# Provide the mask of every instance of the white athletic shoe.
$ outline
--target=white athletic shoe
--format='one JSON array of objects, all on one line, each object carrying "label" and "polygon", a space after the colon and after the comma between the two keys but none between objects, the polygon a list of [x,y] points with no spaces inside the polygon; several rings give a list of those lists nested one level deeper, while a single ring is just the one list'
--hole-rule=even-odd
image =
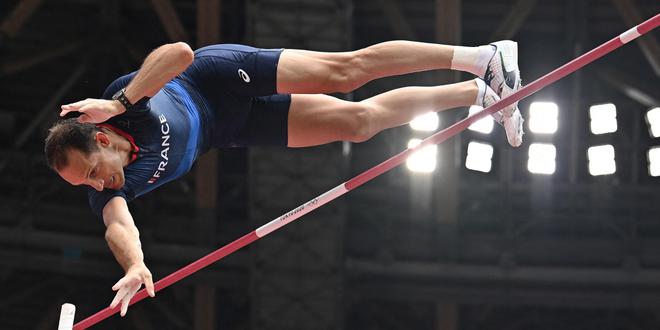
[{"label": "white athletic shoe", "polygon": [[[518,63],[517,43],[509,40],[495,42],[490,44],[495,50],[492,57],[488,63],[486,71],[482,79],[502,98],[506,97],[521,88],[521,81]],[[503,114],[507,117],[512,117],[517,108],[517,102],[503,109]]]},{"label": "white athletic shoe", "polygon": [[[516,104],[510,116],[507,116],[503,109],[502,110],[491,115],[495,120],[498,123],[504,127],[509,144],[514,147],[519,147],[522,143],[522,138],[524,134],[523,125],[524,120]],[[486,85],[485,88],[486,89],[482,99],[477,101],[478,105],[485,108],[499,101],[501,99],[493,89]]]}]

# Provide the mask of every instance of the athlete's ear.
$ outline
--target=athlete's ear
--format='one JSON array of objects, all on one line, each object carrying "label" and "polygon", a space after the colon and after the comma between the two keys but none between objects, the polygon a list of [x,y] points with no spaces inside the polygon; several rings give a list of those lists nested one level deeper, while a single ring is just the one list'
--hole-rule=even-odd
[{"label": "athlete's ear", "polygon": [[96,142],[101,144],[101,146],[106,147],[110,145],[110,139],[108,135],[105,133],[100,131],[95,133],[94,138]]}]

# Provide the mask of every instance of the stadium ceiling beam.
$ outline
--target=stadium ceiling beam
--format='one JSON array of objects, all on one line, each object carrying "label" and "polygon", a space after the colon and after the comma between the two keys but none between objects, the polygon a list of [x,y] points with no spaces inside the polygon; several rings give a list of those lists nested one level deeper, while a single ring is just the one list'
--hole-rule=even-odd
[{"label": "stadium ceiling beam", "polygon": [[[218,192],[218,150],[212,149],[198,160],[195,173],[196,189],[194,226],[193,227],[197,243],[202,246],[208,246],[217,241],[215,224],[217,220]],[[220,18],[221,0],[197,0],[197,48],[221,42],[221,26]],[[215,328],[216,312],[216,291],[213,286],[200,283],[194,287],[194,330],[209,330]]]},{"label": "stadium ceiling beam", "polygon": [[[91,276],[116,280],[116,276],[121,273],[121,269],[112,259],[102,260],[93,257],[76,259],[63,259],[61,255],[49,255],[41,253],[21,251],[9,251],[5,249],[0,252],[0,257],[3,261],[3,267],[10,267],[21,270],[28,270],[61,274],[69,276],[74,275],[78,275]],[[186,280],[184,285],[197,284],[203,284],[208,286],[225,287],[234,287],[238,284],[246,287],[248,279],[244,270],[233,268],[226,268],[219,270],[205,270]],[[170,266],[152,265],[150,268],[153,274],[169,274],[178,269],[178,266]]]},{"label": "stadium ceiling beam", "polygon": [[[17,292],[3,298],[0,302],[0,309],[4,309],[11,305],[14,305],[24,300],[38,296],[40,292],[52,285],[60,283],[59,279],[55,278],[50,278],[38,282],[28,287],[21,287]],[[9,294],[5,290],[4,294]]]},{"label": "stadium ceiling beam", "polygon": [[0,77],[2,77],[29,69],[44,62],[73,53],[83,46],[83,42],[75,42],[71,43],[67,43],[66,45],[45,50],[33,56],[28,57],[20,56],[20,60],[10,61],[4,61],[0,66]]},{"label": "stadium ceiling beam", "polygon": [[[588,4],[587,1],[575,1],[567,4],[566,12],[567,22],[567,34],[566,39],[571,45],[573,56],[578,57],[583,53],[587,38],[587,8]],[[569,183],[575,184],[582,164],[580,158],[579,136],[582,129],[580,126],[580,117],[581,113],[578,111],[571,111],[568,116],[569,122],[569,131],[568,138],[571,147],[567,158]],[[582,109],[582,92],[584,84],[583,74],[582,70],[574,73],[570,79],[571,88],[570,101],[572,109]]]},{"label": "stadium ceiling beam", "polygon": [[[452,236],[450,232],[455,229],[458,219],[458,211],[459,199],[458,188],[460,184],[459,166],[440,166],[431,185],[442,188],[426,194],[429,199],[423,202],[420,197],[414,207],[418,207],[428,209],[425,213],[436,215],[434,220],[440,225],[447,226],[447,231],[440,235]],[[435,11],[435,42],[453,45],[461,45],[462,33],[462,0],[436,0],[434,5]],[[456,164],[455,159],[454,144],[456,140],[438,145],[439,158],[446,164]],[[436,84],[446,84],[460,81],[460,72],[444,70],[436,73]],[[455,245],[448,243],[444,251],[450,251]],[[448,118],[452,116],[446,113],[440,116]],[[435,212],[431,211],[431,205],[435,206]]]},{"label": "stadium ceiling beam", "polygon": [[[458,255],[464,256],[468,260],[480,260],[493,264],[505,261],[516,264],[518,259],[540,264],[551,260],[569,264],[582,264],[588,262],[603,264],[619,264],[626,258],[637,258],[651,264],[656,264],[660,261],[660,257],[656,251],[660,251],[660,244],[658,238],[632,238],[628,239],[596,238],[583,238],[585,237],[544,239],[520,237],[511,239],[503,237],[497,232],[480,234],[463,234],[457,238],[461,243],[457,251]],[[429,252],[423,251],[428,249],[428,243],[421,245],[409,244],[414,241],[430,242],[429,230],[420,229],[406,234],[390,233],[383,233],[388,239],[403,243],[389,250],[393,255],[402,256],[414,255],[426,258],[436,255],[433,251]],[[354,230],[353,234],[357,237],[362,237],[370,233],[365,230]],[[383,246],[374,244],[369,247],[380,252]],[[504,253],[512,255],[513,259],[501,260]],[[406,261],[401,257],[393,257],[393,260]],[[391,231],[397,230],[400,226],[392,226]],[[354,248],[358,243],[351,243],[350,248]],[[439,242],[434,245],[439,246]]]},{"label": "stadium ceiling beam", "polygon": [[[438,247],[442,251],[441,255],[452,259],[456,256],[456,239],[458,232],[458,222],[460,198],[458,191],[460,184],[459,167],[450,165],[456,163],[456,144],[458,140],[454,139],[451,143],[443,143],[438,146],[438,156],[447,166],[440,166],[434,179],[429,182],[416,182],[411,193],[411,201],[412,211],[410,215],[411,219],[416,220],[430,218],[440,229],[434,238],[441,242]],[[462,0],[435,0],[434,6],[435,16],[434,29],[436,42],[454,45],[460,45],[462,40]],[[435,301],[435,320],[443,320],[437,323],[436,329],[455,330],[459,328],[459,308],[456,300],[446,300],[441,302]],[[435,81],[440,84],[454,83],[460,80],[460,72],[444,70],[435,74]],[[444,114],[440,118],[446,119],[452,115]],[[442,187],[434,190],[433,187]]]},{"label": "stadium ceiling beam", "polygon": [[[105,241],[97,237],[73,234],[67,234],[47,231],[33,230],[25,230],[9,229],[0,227],[0,242],[7,244],[17,244],[23,246],[29,246],[36,249],[38,248],[65,249],[76,246],[87,253],[107,253],[108,249]],[[145,254],[147,254],[151,260],[161,262],[165,261],[181,263],[182,262],[189,262],[203,255],[209,253],[209,249],[178,244],[164,243],[151,243],[144,246]],[[223,264],[233,267],[242,267],[246,265],[248,261],[248,253],[244,251],[237,251],[234,258],[228,258]]]},{"label": "stadium ceiling beam", "polygon": [[[645,57],[655,72],[656,76],[660,76],[660,45],[652,33],[645,36],[640,38],[639,38],[637,43],[641,49]],[[612,0],[619,10],[618,10],[627,26],[632,27],[645,20],[644,19],[635,5],[633,0]]]},{"label": "stadium ceiling beam", "polygon": [[190,39],[188,34],[183,26],[182,22],[175,9],[171,0],[151,0],[152,4],[170,41],[175,42],[179,41],[188,42]]},{"label": "stadium ceiling beam", "polygon": [[375,277],[370,280],[348,280],[346,284],[354,299],[371,299],[406,302],[433,302],[456,301],[461,305],[478,305],[483,304],[513,306],[537,306],[586,309],[626,309],[631,308],[653,310],[660,304],[660,296],[657,291],[645,289],[634,290],[623,285],[608,290],[602,289],[596,290],[591,286],[580,289],[572,287],[562,288],[546,286],[542,288],[525,286],[518,287],[511,284],[505,284],[500,286],[488,285],[480,285],[473,283],[458,285],[454,283],[430,282],[398,282],[390,280],[379,281]]},{"label": "stadium ceiling beam", "polygon": [[633,100],[647,107],[653,107],[660,104],[660,97],[657,96],[657,91],[654,91],[639,83],[638,79],[623,71],[616,69],[613,67],[599,66],[598,70],[594,70],[597,76],[609,84],[618,89],[624,94]]},{"label": "stadium ceiling beam", "polygon": [[390,27],[394,33],[396,38],[410,40],[417,40],[416,34],[406,18],[403,14],[398,2],[395,0],[379,0],[382,9],[389,23]]},{"label": "stadium ceiling beam", "polygon": [[538,0],[518,0],[512,7],[509,11],[507,16],[503,19],[499,26],[490,37],[489,40],[493,40],[512,39],[516,34],[535,6]]},{"label": "stadium ceiling beam", "polygon": [[198,26],[197,33],[197,47],[200,47],[221,42],[221,27],[220,23],[221,11],[221,0],[197,0],[197,22]]},{"label": "stadium ceiling beam", "polygon": [[604,289],[645,287],[658,287],[660,283],[660,269],[628,269],[623,267],[613,268],[578,267],[544,266],[520,266],[506,267],[498,265],[475,265],[435,262],[423,262],[397,261],[385,263],[379,261],[355,259],[347,259],[345,268],[351,273],[359,277],[366,276],[370,278],[376,276],[391,279],[412,279],[417,282],[422,279],[439,281],[449,283],[505,283],[509,285],[519,283],[542,286],[551,283],[555,286],[575,287],[576,285],[593,286],[598,286]]},{"label": "stadium ceiling beam", "polygon": [[12,38],[15,37],[25,23],[35,11],[41,4],[44,0],[21,0],[16,6],[9,16],[4,20],[0,26],[0,32],[5,35]]}]

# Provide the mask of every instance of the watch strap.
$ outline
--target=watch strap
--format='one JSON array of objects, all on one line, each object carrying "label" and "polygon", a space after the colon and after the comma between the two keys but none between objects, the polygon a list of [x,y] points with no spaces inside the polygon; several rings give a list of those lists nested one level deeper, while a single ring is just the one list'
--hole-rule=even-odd
[{"label": "watch strap", "polygon": [[133,105],[128,99],[125,94],[125,88],[123,88],[113,95],[112,99],[118,101],[124,106],[127,111],[131,109]]}]

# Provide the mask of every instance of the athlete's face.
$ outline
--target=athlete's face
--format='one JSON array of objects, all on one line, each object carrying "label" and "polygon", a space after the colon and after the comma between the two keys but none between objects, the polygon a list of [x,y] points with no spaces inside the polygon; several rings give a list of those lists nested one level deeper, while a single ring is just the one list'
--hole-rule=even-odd
[{"label": "athlete's face", "polygon": [[68,165],[57,171],[62,178],[73,185],[88,185],[99,191],[107,188],[117,190],[123,186],[125,181],[122,164],[122,159],[119,153],[111,146],[107,135],[103,133],[97,133],[96,137],[96,142],[99,149],[87,155],[76,149],[72,148],[67,151],[67,155]]}]

